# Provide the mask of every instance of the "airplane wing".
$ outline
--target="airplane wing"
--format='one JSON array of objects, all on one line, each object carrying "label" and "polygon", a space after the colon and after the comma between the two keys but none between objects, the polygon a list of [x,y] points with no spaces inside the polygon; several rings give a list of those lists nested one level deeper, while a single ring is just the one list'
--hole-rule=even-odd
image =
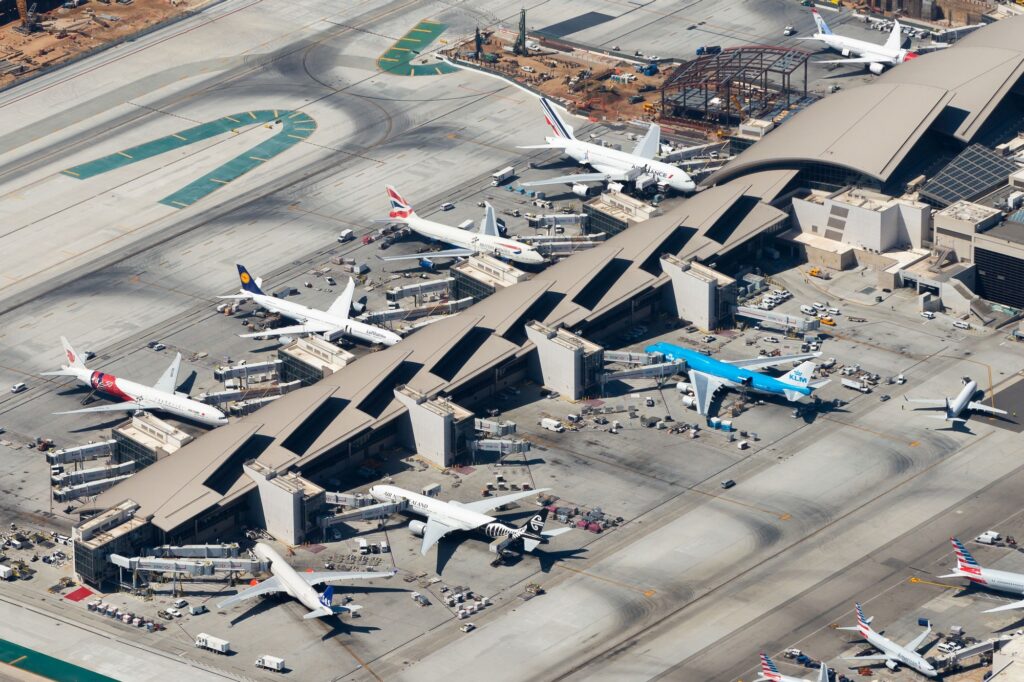
[{"label": "airplane wing", "polygon": [[386,262],[417,259],[416,260],[440,258],[449,258],[466,257],[475,255],[478,252],[470,249],[456,248],[451,249],[398,256],[376,256],[381,260]]},{"label": "airplane wing", "polygon": [[182,357],[179,351],[172,363],[165,371],[158,381],[153,386],[154,389],[168,393],[175,393],[178,383],[177,379],[179,374]]},{"label": "airplane wing", "polygon": [[580,174],[561,176],[546,179],[520,183],[520,186],[524,187],[543,186],[559,184],[572,184],[586,182],[604,182],[615,179],[612,174],[606,173],[582,173]]},{"label": "airplane wing", "polygon": [[266,338],[286,335],[309,334],[320,333],[328,331],[332,331],[334,327],[327,325],[313,322],[303,324],[286,326],[269,329],[263,331],[238,335],[242,338]]},{"label": "airplane wing", "polygon": [[932,630],[931,624],[929,623],[928,627],[912,640],[904,646],[907,650],[916,652],[926,638],[931,634]]},{"label": "airplane wing", "polygon": [[1024,609],[1024,600],[1020,601],[1012,602],[1001,606],[986,610],[982,613],[991,613],[1000,612],[1019,609]]},{"label": "airplane wing", "polygon": [[722,386],[722,383],[714,377],[703,373],[690,370],[688,373],[694,392],[697,403],[697,409],[699,414],[705,416],[708,414],[709,408],[715,392]]},{"label": "airplane wing", "polygon": [[879,654],[877,655],[872,655],[841,657],[842,660],[857,661],[887,661],[891,659],[889,655]]},{"label": "airplane wing", "polygon": [[284,587],[278,577],[272,577],[242,591],[217,604],[218,609],[222,609],[227,608],[239,602],[243,601],[263,595],[284,591]]},{"label": "airplane wing", "polygon": [[1007,412],[984,404],[983,403],[971,401],[965,406],[969,409],[976,412],[983,412],[991,414],[1007,415]]},{"label": "airplane wing", "polygon": [[829,682],[829,675],[828,666],[822,661],[819,673],[819,677],[817,682]]},{"label": "airplane wing", "polygon": [[660,146],[660,127],[657,123],[652,123],[647,132],[638,142],[633,151],[634,155],[649,159],[653,159],[659,150]]},{"label": "airplane wing", "polygon": [[931,405],[937,407],[944,407],[948,404],[946,399],[916,399],[904,397],[905,402],[915,403],[922,404]]},{"label": "airplane wing", "polygon": [[849,58],[833,60],[827,60],[814,62],[820,64],[868,64],[873,63],[892,64],[894,60],[891,57],[879,56],[869,57]]},{"label": "airplane wing", "polygon": [[439,521],[434,517],[428,517],[424,530],[421,548],[421,554],[426,555],[430,548],[438,542],[445,535],[455,530],[472,530],[463,528],[453,527]]},{"label": "airplane wing", "polygon": [[497,224],[494,208],[487,202],[485,202],[485,216],[479,230],[480,234],[489,236],[498,237],[500,236]]},{"label": "airplane wing", "polygon": [[328,309],[328,314],[336,316],[343,319],[347,319],[350,314],[355,288],[355,283],[351,276],[344,290]]},{"label": "airplane wing", "polygon": [[754,370],[793,362],[806,360],[820,356],[821,352],[812,352],[814,353],[797,354],[785,356],[769,357],[762,357],[751,359],[728,361],[723,361],[729,364],[738,367],[746,369]]},{"label": "airplane wing", "polygon": [[381,578],[389,578],[395,574],[394,572],[389,573],[385,572],[345,572],[331,571],[329,572],[311,572],[299,573],[300,577],[310,585],[314,586],[327,582],[357,580]]},{"label": "airplane wing", "polygon": [[133,412],[141,410],[146,410],[159,409],[160,405],[143,401],[131,401],[122,403],[98,406],[68,411],[54,412],[55,415],[94,413],[123,412]]},{"label": "airplane wing", "polygon": [[477,501],[465,503],[452,503],[482,514],[486,514],[493,510],[506,504],[534,496],[549,489],[546,488],[527,491],[522,491],[503,496],[497,497],[485,498]]}]

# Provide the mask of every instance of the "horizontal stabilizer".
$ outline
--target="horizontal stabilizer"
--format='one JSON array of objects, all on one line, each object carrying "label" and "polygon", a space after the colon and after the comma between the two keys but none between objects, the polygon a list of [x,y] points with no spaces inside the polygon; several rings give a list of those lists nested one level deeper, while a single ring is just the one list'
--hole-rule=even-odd
[{"label": "horizontal stabilizer", "polygon": [[1014,610],[1020,609],[1024,609],[1024,600],[1020,601],[1014,602],[997,607],[987,610],[983,611],[983,613],[993,613]]},{"label": "horizontal stabilizer", "polygon": [[563,534],[572,530],[571,526],[566,528],[562,528],[550,530],[543,531],[542,535],[546,537],[555,537]]},{"label": "horizontal stabilizer", "polygon": [[867,57],[840,59],[819,61],[814,62],[818,64],[868,64],[872,63],[891,64],[893,59],[877,56],[875,57]]},{"label": "horizontal stabilizer", "polygon": [[516,146],[517,149],[549,149],[562,148],[556,145],[546,144],[542,144],[538,145],[526,145]]},{"label": "horizontal stabilizer", "polygon": [[784,394],[787,400],[791,402],[799,401],[804,395],[797,391],[789,389],[784,389]]},{"label": "horizontal stabilizer", "polygon": [[521,187],[546,186],[560,184],[572,184],[588,182],[605,182],[616,178],[617,177],[607,173],[581,173],[572,175],[560,176],[546,179],[520,183]]}]

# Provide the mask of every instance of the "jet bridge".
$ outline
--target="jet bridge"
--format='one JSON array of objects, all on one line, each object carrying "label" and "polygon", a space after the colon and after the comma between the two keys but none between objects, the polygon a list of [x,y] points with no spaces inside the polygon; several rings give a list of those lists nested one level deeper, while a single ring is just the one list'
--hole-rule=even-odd
[{"label": "jet bridge", "polygon": [[220,574],[234,574],[245,573],[254,574],[269,571],[269,562],[245,557],[192,559],[177,557],[168,558],[156,557],[129,557],[113,554],[109,558],[110,562],[122,569],[137,572],[171,573],[188,576],[194,579],[206,577],[214,577]]},{"label": "jet bridge", "polygon": [[474,455],[478,452],[495,452],[499,454],[499,459],[503,459],[508,456],[514,454],[527,454],[531,449],[531,443],[523,440],[501,439],[481,439],[483,440],[472,441],[470,445]]},{"label": "jet bridge", "polygon": [[654,378],[661,379],[686,372],[686,362],[682,360],[668,362],[662,362],[614,372],[606,373],[601,376],[602,385],[611,380],[641,378]]},{"label": "jet bridge", "polygon": [[406,510],[408,506],[407,500],[402,502],[372,504],[359,507],[327,517],[322,517],[319,522],[321,529],[325,529],[354,520],[372,520],[383,519]]}]

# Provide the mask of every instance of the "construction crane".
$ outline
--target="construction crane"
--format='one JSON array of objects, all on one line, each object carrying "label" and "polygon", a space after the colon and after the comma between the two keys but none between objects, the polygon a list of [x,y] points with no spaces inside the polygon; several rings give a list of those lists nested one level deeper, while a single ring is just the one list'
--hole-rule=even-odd
[{"label": "construction crane", "polygon": [[519,30],[513,48],[514,55],[524,56],[528,54],[526,39],[527,34],[526,29],[526,11],[524,7],[521,11],[519,22]]},{"label": "construction crane", "polygon": [[17,0],[17,5],[21,22],[20,26],[15,27],[15,30],[26,35],[35,32],[41,31],[43,27],[37,11],[37,4],[34,3],[30,8],[26,8],[27,0]]}]

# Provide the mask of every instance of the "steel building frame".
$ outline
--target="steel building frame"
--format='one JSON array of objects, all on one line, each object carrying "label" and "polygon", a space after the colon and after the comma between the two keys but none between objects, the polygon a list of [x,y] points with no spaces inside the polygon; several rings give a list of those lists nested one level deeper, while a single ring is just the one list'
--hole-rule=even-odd
[{"label": "steel building frame", "polygon": [[[803,96],[807,97],[808,61],[811,53],[802,49],[772,46],[743,46],[723,50],[716,54],[703,56],[680,65],[666,80],[661,90],[662,119],[693,122],[671,114],[678,107],[703,114],[704,122],[727,123],[750,116],[757,118],[767,112],[784,94],[787,107],[791,104],[793,74],[803,67]],[[710,103],[716,96],[724,101],[724,108]],[[745,112],[738,97],[744,97],[750,103]],[[753,108],[756,101],[761,105]]]}]

